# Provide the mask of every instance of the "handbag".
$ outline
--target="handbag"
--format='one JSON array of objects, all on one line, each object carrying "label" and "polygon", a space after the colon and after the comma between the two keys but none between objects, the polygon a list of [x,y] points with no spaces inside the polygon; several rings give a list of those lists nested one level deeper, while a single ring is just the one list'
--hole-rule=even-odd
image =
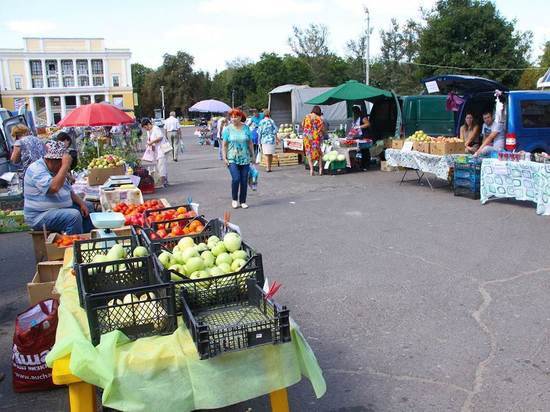
[{"label": "handbag", "polygon": [[148,145],[143,155],[142,160],[146,162],[154,162],[155,160],[155,153],[151,147],[149,146]]},{"label": "handbag", "polygon": [[160,150],[165,154],[169,153],[169,152],[173,151],[173,149],[172,145],[168,142],[167,141],[163,141],[160,146]]}]

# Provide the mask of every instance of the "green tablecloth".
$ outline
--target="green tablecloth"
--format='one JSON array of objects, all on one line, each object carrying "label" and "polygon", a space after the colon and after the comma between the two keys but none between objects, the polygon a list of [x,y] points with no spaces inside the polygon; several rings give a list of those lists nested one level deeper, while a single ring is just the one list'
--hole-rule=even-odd
[{"label": "green tablecloth", "polygon": [[480,187],[481,199],[482,204],[486,203],[491,197],[500,198],[514,198],[518,200],[523,200],[535,202],[537,207],[536,212],[541,215],[550,215],[550,164],[538,163],[530,161],[503,161],[496,159],[483,159],[481,173],[481,183]]},{"label": "green tablecloth", "polygon": [[290,386],[300,381],[303,374],[310,379],[317,398],[326,392],[326,384],[314,354],[296,325],[292,324],[292,343],[261,346],[244,351],[229,353],[207,360],[200,360],[191,337],[180,318],[178,330],[171,335],[144,338],[131,342],[120,332],[116,331],[103,335],[101,343],[95,347],[90,343],[88,325],[85,311],[79,306],[76,282],[68,267],[61,269],[55,288],[60,292],[59,320],[55,345],[47,357],[47,363],[51,366],[55,360],[71,354],[70,368],[72,373],[84,381],[104,389],[102,402],[105,406],[126,411],[187,411],[222,407],[267,394],[275,390]]}]

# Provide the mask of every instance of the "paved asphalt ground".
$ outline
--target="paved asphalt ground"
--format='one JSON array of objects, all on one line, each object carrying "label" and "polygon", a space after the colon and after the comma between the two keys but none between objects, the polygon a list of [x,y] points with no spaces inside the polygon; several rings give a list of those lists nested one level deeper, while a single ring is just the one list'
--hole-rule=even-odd
[{"label": "paved asphalt ground", "polygon": [[[410,183],[399,186],[400,174],[375,171],[338,176],[310,177],[299,165],[261,174],[259,190],[249,196],[250,209],[232,211],[232,220],[240,226],[247,241],[263,253],[267,276],[284,284],[277,299],[288,306],[316,354],[327,382],[327,394],[317,400],[307,379],[288,389],[292,410],[356,412],[401,411],[550,411],[550,289],[549,218],[537,216],[531,204],[494,201],[483,206],[477,201],[455,197],[442,185],[434,190]],[[11,391],[10,352],[14,316],[27,306],[25,283],[31,279],[34,269],[30,237],[26,234],[0,235],[0,272],[3,286],[0,291],[0,370],[7,374],[0,386],[0,409],[54,411],[66,409],[66,390],[17,395]],[[173,204],[183,202],[190,195],[201,204],[201,210],[208,217],[222,216],[230,205],[229,176],[211,147],[199,147],[187,129],[187,152],[178,163],[170,162],[170,188],[155,195],[168,198]],[[229,408],[236,411],[267,409],[267,397]]]}]

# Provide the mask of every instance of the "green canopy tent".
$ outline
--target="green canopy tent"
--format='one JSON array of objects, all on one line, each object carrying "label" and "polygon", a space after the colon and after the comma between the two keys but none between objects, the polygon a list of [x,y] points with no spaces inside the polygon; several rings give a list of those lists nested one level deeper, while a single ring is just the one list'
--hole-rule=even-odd
[{"label": "green canopy tent", "polygon": [[363,113],[367,113],[365,102],[374,102],[381,99],[395,99],[397,105],[399,105],[397,98],[394,92],[381,89],[361,83],[355,80],[350,80],[325,92],[307,101],[306,104],[317,105],[329,105],[344,101],[346,101],[348,114],[351,118],[352,108],[353,105],[360,105]]}]

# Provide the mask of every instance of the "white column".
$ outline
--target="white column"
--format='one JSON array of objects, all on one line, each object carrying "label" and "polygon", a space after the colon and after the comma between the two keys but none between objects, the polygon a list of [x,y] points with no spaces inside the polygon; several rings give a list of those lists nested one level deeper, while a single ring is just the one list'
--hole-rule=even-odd
[{"label": "white column", "polygon": [[51,103],[50,96],[45,96],[45,102],[46,116],[46,120],[47,126],[51,126],[53,122],[53,118],[52,109]]},{"label": "white column", "polygon": [[74,87],[78,87],[77,69],[76,60],[74,59],[72,60],[73,64],[73,69],[74,83]]},{"label": "white column", "polygon": [[90,103],[95,103],[95,94],[90,94]]},{"label": "white column", "polygon": [[129,59],[127,59],[126,62],[126,83],[127,87],[133,87],[132,82],[131,64]]},{"label": "white column", "polygon": [[91,64],[91,59],[87,59],[88,64],[88,68],[89,84],[90,87],[93,87],[92,71]]},{"label": "white column", "polygon": [[6,87],[5,82],[3,70],[3,60],[0,59],[0,93]]},{"label": "white column", "polygon": [[6,60],[3,60],[2,63],[2,69],[4,73],[4,79],[5,81],[4,86],[6,90],[12,90],[11,83],[9,67]]},{"label": "white column", "polygon": [[102,59],[103,69],[104,83],[104,87],[106,88],[111,87],[110,70],[109,72],[107,61],[106,59]]},{"label": "white column", "polygon": [[33,117],[36,123],[37,116],[34,96],[29,96],[29,108],[33,115]]},{"label": "white column", "polygon": [[77,95],[75,96],[76,98],[76,106],[77,108],[80,107],[81,103],[81,95]]},{"label": "white column", "polygon": [[61,110],[61,118],[63,118],[66,116],[67,112],[66,107],[66,103],[65,96],[63,95],[60,96]]},{"label": "white column", "polygon": [[25,69],[27,82],[26,83],[26,87],[28,90],[32,89],[32,79],[30,67],[30,60],[28,59],[26,59],[24,64],[26,65]]},{"label": "white column", "polygon": [[58,79],[59,87],[62,88],[63,86],[63,80],[61,63],[61,59],[57,59],[58,75]]},{"label": "white column", "polygon": [[43,59],[41,59],[42,70],[43,84],[43,88],[47,88],[48,86],[47,82],[46,69],[45,60]]}]

